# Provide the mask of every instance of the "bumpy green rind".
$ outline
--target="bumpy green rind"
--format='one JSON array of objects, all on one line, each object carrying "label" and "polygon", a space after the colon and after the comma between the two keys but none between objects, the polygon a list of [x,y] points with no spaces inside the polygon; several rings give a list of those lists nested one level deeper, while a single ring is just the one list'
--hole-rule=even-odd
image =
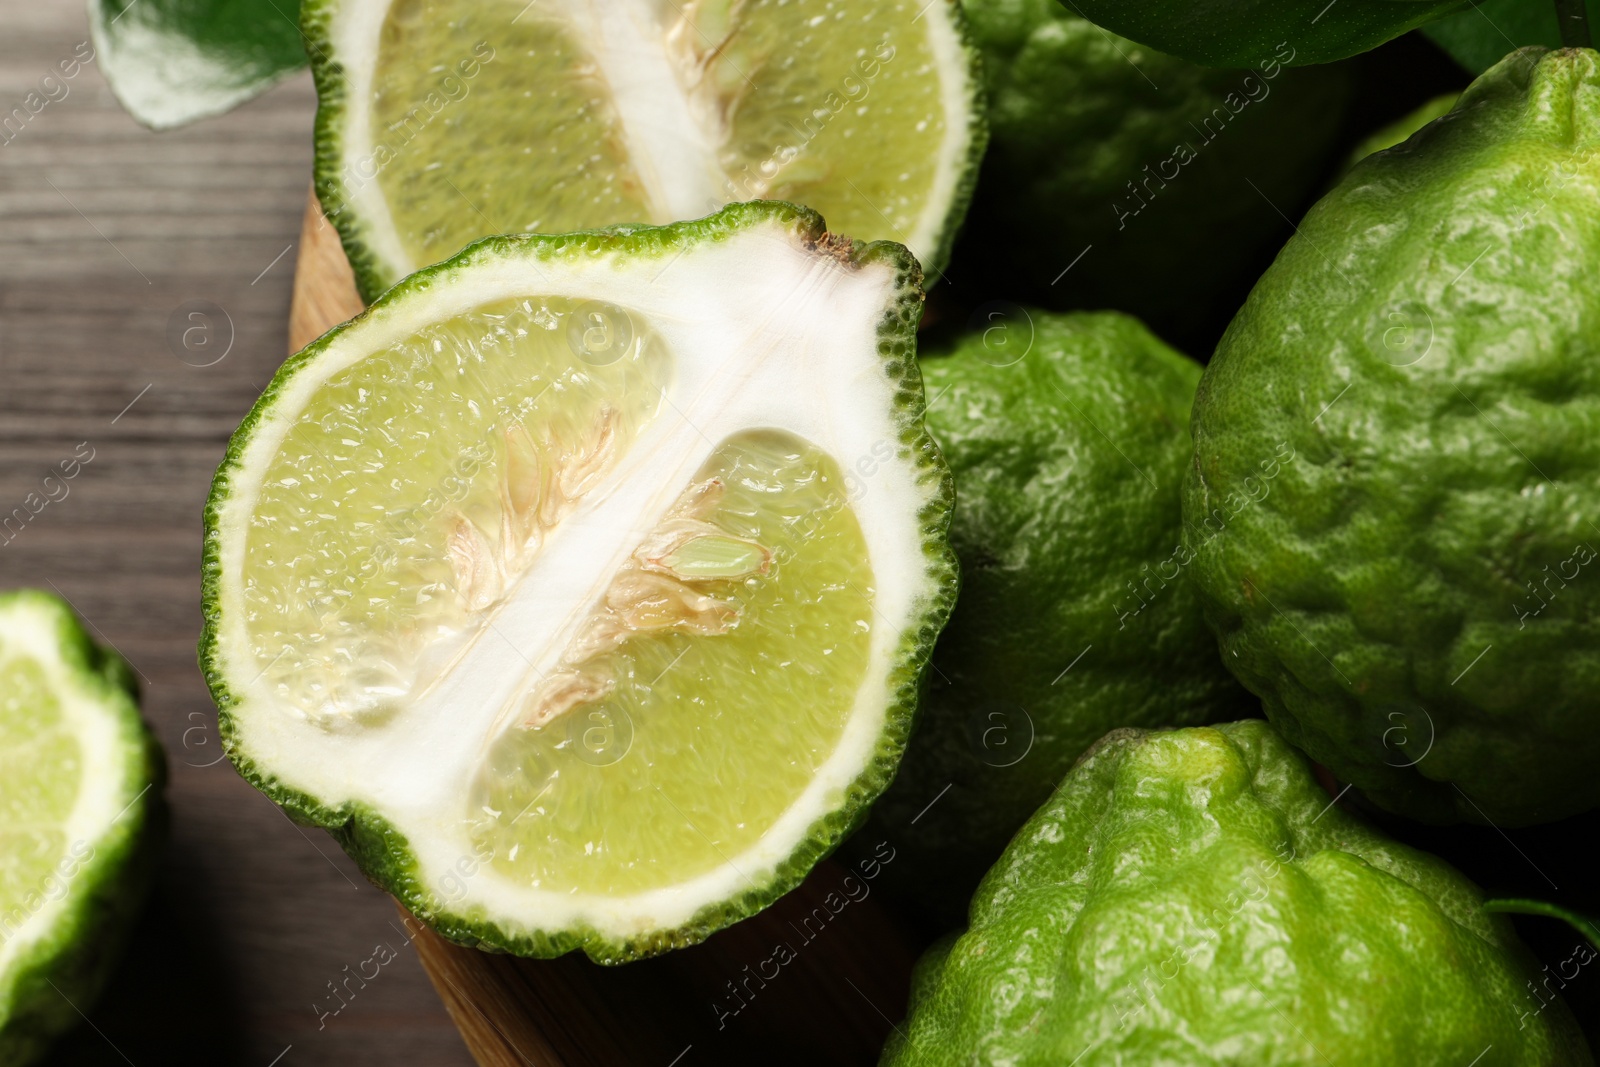
[{"label": "bumpy green rind", "polygon": [[956,477],[958,499],[950,536],[964,575],[960,601],[938,644],[917,730],[894,785],[873,809],[874,835],[894,842],[901,857],[885,881],[950,923],[958,920],[978,879],[1082,752],[1112,727],[1186,725],[1249,714],[1255,705],[1220,664],[1198,600],[1179,560],[1180,484],[1191,454],[1185,428],[1201,368],[1117,312],[1056,315],[1016,308],[994,325],[921,362],[930,401],[926,422]]},{"label": "bumpy green rind", "polygon": [[1201,1067],[1325,1067],[1329,1064],[1405,1064],[1429,1067],[1579,1067],[1594,1062],[1570,1013],[1559,1000],[1535,999],[1538,969],[1503,917],[1485,912],[1479,890],[1445,862],[1386,838],[1330,802],[1305,760],[1260,720],[1168,732],[1115,730],[1086,757],[1017,836],[972,901],[970,928],[918,963],[908,1019],[889,1040],[884,1067],[982,1064]]},{"label": "bumpy green rind", "polygon": [[[1199,389],[1192,428],[1196,456],[1185,486],[1185,536],[1225,659],[1289,740],[1387,808],[1425,819],[1525,824],[1556,819],[1600,804],[1600,568],[1590,565],[1600,544],[1600,288],[1600,55],[1528,48],[1476,80],[1453,110],[1399,146],[1363,161],[1310,213],[1230,327]],[[1284,470],[1265,484],[1259,467],[1276,455]]]},{"label": "bumpy green rind", "polygon": [[[886,373],[897,386],[894,404],[901,461],[910,463],[932,498],[918,513],[930,594],[921,604],[917,622],[902,635],[890,673],[893,690],[883,734],[870,761],[833,812],[814,822],[801,846],[764,883],[705,909],[684,925],[617,941],[589,928],[521,932],[489,915],[457,911],[428,891],[406,838],[377,811],[358,803],[330,802],[286,785],[272,770],[257,763],[242,744],[232,710],[239,701],[219,663],[217,641],[222,609],[219,518],[252,435],[294,376],[309,368],[344,327],[337,328],[286,361],[234,435],[216,475],[206,509],[202,599],[205,621],[198,658],[217,707],[225,750],[242,776],[301,822],[330,830],[373,883],[395,895],[409,910],[446,938],[461,944],[526,956],[553,957],[579,948],[598,963],[620,963],[690,945],[768,905],[799,884],[814,865],[833,851],[891,780],[905,748],[921,681],[932,647],[955,602],[956,561],[946,538],[955,494],[950,473],[923,424],[924,393],[916,359],[916,331],[922,307],[921,272],[916,260],[901,244],[851,242],[849,254],[853,264],[886,263],[896,269],[897,295],[878,326],[878,350]],[[428,290],[447,285],[479,263],[515,257],[552,269],[607,253],[668,260],[697,243],[726,240],[751,227],[776,220],[814,244],[826,236],[825,222],[815,211],[785,203],[756,201],[731,205],[704,219],[658,227],[632,225],[566,235],[522,235],[485,238],[443,263],[413,274],[384,294],[367,314],[407,300],[427,300]]]},{"label": "bumpy green rind", "polygon": [[65,907],[52,931],[0,975],[0,1064],[22,1067],[42,1057],[54,1039],[82,1022],[78,1010],[88,1011],[109,978],[153,882],[166,829],[166,811],[161,797],[166,775],[162,749],[139,715],[134,674],[122,657],[94,643],[68,604],[49,594],[31,589],[0,593],[0,614],[45,614],[54,630],[62,660],[115,724],[124,753],[125,797],[128,807],[103,838],[89,843],[94,853],[69,879]]},{"label": "bumpy green rind", "polygon": [[1192,62],[1210,66],[1245,66],[1271,51],[1281,42],[1290,42],[1297,51],[1296,64],[1319,64],[1343,59],[1371,49],[1410,30],[1469,8],[1466,0],[1284,0],[1071,0],[1069,6],[1080,14],[1117,33]]},{"label": "bumpy green rind", "polygon": [[1206,69],[1109,33],[1052,0],[966,0],[969,24],[985,58],[991,141],[965,242],[1004,277],[1006,293],[1058,307],[1113,308],[1137,315],[1160,333],[1183,344],[1203,337],[1207,351],[1265,263],[1322,181],[1352,88],[1353,69],[1347,65],[1288,70],[1295,46],[1267,48],[1237,69]]},{"label": "bumpy green rind", "polygon": [[[369,246],[362,228],[369,224],[344,196],[339,171],[350,87],[343,61],[333,43],[329,26],[342,0],[302,0],[299,20],[318,95],[318,108],[315,122],[313,187],[325,215],[339,233],[363,300],[369,305],[398,280]],[[933,251],[922,265],[924,275],[936,282],[941,276],[972,199],[989,138],[982,60],[959,0],[931,0],[942,7],[961,41],[971,91],[967,102],[971,136],[964,166]]]}]

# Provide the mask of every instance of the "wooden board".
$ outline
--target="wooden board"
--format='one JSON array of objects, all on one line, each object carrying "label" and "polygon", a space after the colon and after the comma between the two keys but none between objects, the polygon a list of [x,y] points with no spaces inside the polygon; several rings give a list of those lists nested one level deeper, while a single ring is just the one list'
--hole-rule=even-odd
[{"label": "wooden board", "polygon": [[[888,1034],[904,1015],[910,971],[921,943],[871,892],[871,884],[831,860],[820,865],[802,886],[765,912],[716,935],[702,945],[631,965],[605,969],[578,955],[547,961],[517,959],[453,945],[427,930],[402,910],[403,919],[430,977],[478,1063],[486,1067],[620,1067],[738,1063],[769,1065],[874,1064]],[[312,198],[306,210],[290,320],[290,348],[302,347],[362,307],[336,233]]]}]

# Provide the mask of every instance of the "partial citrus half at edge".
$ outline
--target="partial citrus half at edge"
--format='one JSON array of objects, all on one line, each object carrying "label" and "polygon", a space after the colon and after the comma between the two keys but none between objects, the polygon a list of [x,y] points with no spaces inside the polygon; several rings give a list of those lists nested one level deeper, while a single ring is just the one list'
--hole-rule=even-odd
[{"label": "partial citrus half at edge", "polygon": [[577,231],[623,223],[663,224],[703,216],[730,202],[770,199],[806,204],[822,213],[839,232],[906,244],[935,278],[941,269],[967,204],[986,140],[976,61],[956,0],[666,0],[497,0],[449,4],[434,0],[308,0],[301,17],[318,87],[316,187],[325,211],[339,230],[368,301],[407,273],[450,256],[473,239],[500,233]]}]

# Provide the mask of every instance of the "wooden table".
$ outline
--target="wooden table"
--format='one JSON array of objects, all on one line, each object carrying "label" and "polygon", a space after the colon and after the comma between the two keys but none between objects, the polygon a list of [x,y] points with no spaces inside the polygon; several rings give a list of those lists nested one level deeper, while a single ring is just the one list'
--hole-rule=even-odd
[{"label": "wooden table", "polygon": [[[52,466],[86,441],[94,455],[63,499],[49,505],[0,550],[0,587],[31,585],[60,591],[143,676],[145,712],[169,752],[172,830],[159,889],[109,994],[50,1063],[283,1067],[464,1065],[472,1062],[421,968],[389,899],[369,885],[324,833],[298,829],[220,759],[213,707],[196,666],[202,502],[229,435],[285,355],[290,287],[310,170],[314,93],[305,74],[233,114],[161,135],[144,130],[122,112],[92,64],[0,150],[0,513],[10,514]],[[0,115],[6,115],[88,36],[83,0],[0,0]],[[318,1015],[333,1004],[328,985],[355,971],[381,942],[400,954],[337,1015]]]}]

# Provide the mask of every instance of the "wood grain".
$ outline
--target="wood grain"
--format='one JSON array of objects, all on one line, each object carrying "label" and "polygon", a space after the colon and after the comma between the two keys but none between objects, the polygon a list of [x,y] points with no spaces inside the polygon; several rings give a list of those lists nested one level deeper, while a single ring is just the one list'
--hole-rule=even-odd
[{"label": "wood grain", "polygon": [[330,328],[355,316],[364,309],[350,265],[343,251],[338,233],[324,215],[314,194],[308,198],[301,228],[300,252],[295,274],[288,330],[290,353],[297,352]]},{"label": "wood grain", "polygon": [[[215,709],[197,666],[203,507],[230,436],[284,358],[291,287],[311,165],[315,94],[306,75],[227,115],[159,135],[136,125],[111,95],[95,62],[52,90],[53,99],[0,142],[0,514],[21,505],[51,467],[86,441],[95,456],[58,499],[0,544],[0,588],[30,586],[61,593],[140,672],[143,712],[168,751],[170,828],[158,886],[104,997],[76,1004],[89,1021],[60,1041],[48,1067],[402,1067],[468,1067],[473,1061],[407,941],[388,897],[368,883],[326,834],[296,827],[220,758]],[[7,115],[89,37],[84,0],[0,0],[0,114]],[[370,957],[379,942],[398,953],[373,982],[351,982],[342,1008],[328,988]],[[192,300],[212,306],[201,320],[177,319],[212,345],[209,356],[171,343],[173,314]]]},{"label": "wood grain", "polygon": [[[871,893],[871,880],[830,861],[819,865],[803,885],[764,913],[715,935],[703,944],[627,966],[606,969],[576,955],[554,960],[526,960],[455,945],[434,934],[400,908],[406,930],[442,1000],[481,1067],[631,1067],[642,1064],[762,1063],[766,1065],[873,1064],[892,1026],[903,1017],[910,973],[920,942]],[[324,219],[313,196],[306,210],[290,320],[291,345],[299,347],[360,310],[361,304],[335,230]]]}]

